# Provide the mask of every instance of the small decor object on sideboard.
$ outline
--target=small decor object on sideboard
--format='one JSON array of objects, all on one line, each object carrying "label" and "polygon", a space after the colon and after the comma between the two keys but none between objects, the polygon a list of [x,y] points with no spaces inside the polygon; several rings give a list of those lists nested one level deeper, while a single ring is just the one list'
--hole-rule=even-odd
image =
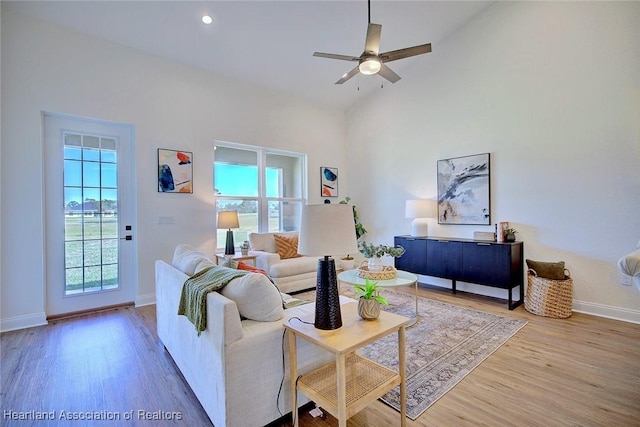
[{"label": "small decor object on sideboard", "polygon": [[506,228],[504,232],[504,241],[509,242],[514,242],[516,239],[515,234],[519,232],[516,229],[512,228]]},{"label": "small decor object on sideboard", "polygon": [[354,286],[358,297],[358,315],[365,320],[374,320],[378,318],[380,313],[380,305],[388,305],[388,301],[384,297],[379,295],[379,290],[376,282],[365,278],[365,286],[357,285]]}]

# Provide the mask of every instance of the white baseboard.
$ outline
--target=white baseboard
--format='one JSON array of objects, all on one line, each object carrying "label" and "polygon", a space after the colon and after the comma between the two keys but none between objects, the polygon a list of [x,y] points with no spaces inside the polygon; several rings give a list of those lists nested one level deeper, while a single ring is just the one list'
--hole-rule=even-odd
[{"label": "white baseboard", "polygon": [[[572,310],[580,313],[622,321],[633,323],[640,324],[640,311],[594,303],[582,301],[574,300]],[[508,295],[507,290],[472,284],[464,282],[458,282],[457,286],[457,290],[496,298],[507,299]],[[419,276],[420,283],[428,283],[429,285],[451,289],[451,281],[449,280],[436,278],[428,276]],[[515,288],[513,298],[517,300],[520,296],[516,293],[520,291]]]},{"label": "white baseboard", "polygon": [[139,307],[148,305],[152,305],[156,303],[155,293],[152,294],[138,295],[135,300],[135,307]]},{"label": "white baseboard", "polygon": [[46,314],[43,312],[34,314],[12,317],[13,318],[0,319],[0,332],[5,332],[39,326],[47,325]]},{"label": "white baseboard", "polygon": [[610,306],[595,303],[573,300],[573,311],[586,314],[622,321],[633,323],[640,324],[640,311],[636,310]]}]

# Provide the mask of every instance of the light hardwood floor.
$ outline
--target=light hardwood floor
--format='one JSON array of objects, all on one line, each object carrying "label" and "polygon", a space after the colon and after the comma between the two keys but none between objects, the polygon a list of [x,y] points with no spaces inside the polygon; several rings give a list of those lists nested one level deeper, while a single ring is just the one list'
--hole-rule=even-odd
[{"label": "light hardwood floor", "polygon": [[[52,322],[47,326],[6,333],[0,337],[1,365],[0,426],[92,426],[96,425],[149,426],[211,426],[210,421],[156,336],[155,306],[138,308],[126,307]],[[415,421],[407,420],[407,426],[640,426],[640,326],[576,313],[570,319],[552,319],[531,315],[521,307],[509,312],[504,301],[463,293],[453,296],[446,290],[419,288],[422,296],[481,310],[526,319],[528,324]],[[398,413],[378,400],[348,421],[349,426],[393,426],[398,424]],[[120,416],[119,422],[60,421],[61,410],[67,411],[66,416],[82,415],[95,410],[97,416]],[[300,426],[337,426],[335,418],[313,418],[305,407],[300,413]],[[31,415],[55,410],[57,421],[10,420],[10,416]],[[290,426],[291,422],[285,419],[272,426]],[[132,413],[132,420],[123,420]]]}]

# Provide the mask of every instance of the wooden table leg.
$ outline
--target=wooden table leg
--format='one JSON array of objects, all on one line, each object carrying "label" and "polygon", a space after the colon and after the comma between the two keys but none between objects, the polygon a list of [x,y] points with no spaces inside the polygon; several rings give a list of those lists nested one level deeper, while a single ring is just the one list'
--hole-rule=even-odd
[{"label": "wooden table leg", "polygon": [[401,380],[400,387],[400,395],[401,417],[401,427],[406,427],[406,371],[405,348],[406,341],[405,330],[405,326],[402,326],[398,331],[398,342],[399,372]]},{"label": "wooden table leg", "polygon": [[346,371],[345,360],[346,358],[344,354],[339,354],[336,358],[336,366],[337,388],[337,403],[339,427],[347,427],[346,404]]},{"label": "wooden table leg", "polygon": [[298,427],[298,423],[297,396],[296,383],[297,385],[297,359],[296,338],[295,333],[288,331],[287,333],[289,348],[290,370],[291,405],[292,417],[294,422],[293,427]]}]

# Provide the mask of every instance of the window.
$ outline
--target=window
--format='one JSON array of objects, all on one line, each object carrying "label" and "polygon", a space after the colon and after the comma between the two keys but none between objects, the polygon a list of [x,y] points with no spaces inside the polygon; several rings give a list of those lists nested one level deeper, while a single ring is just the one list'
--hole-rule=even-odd
[{"label": "window", "polygon": [[[214,184],[217,211],[238,210],[240,228],[234,231],[234,242],[238,243],[248,239],[248,234],[252,232],[298,231],[301,208],[306,198],[306,155],[263,148],[226,143],[217,143],[215,147],[214,162]],[[224,247],[226,230],[217,230],[218,248]]]}]

